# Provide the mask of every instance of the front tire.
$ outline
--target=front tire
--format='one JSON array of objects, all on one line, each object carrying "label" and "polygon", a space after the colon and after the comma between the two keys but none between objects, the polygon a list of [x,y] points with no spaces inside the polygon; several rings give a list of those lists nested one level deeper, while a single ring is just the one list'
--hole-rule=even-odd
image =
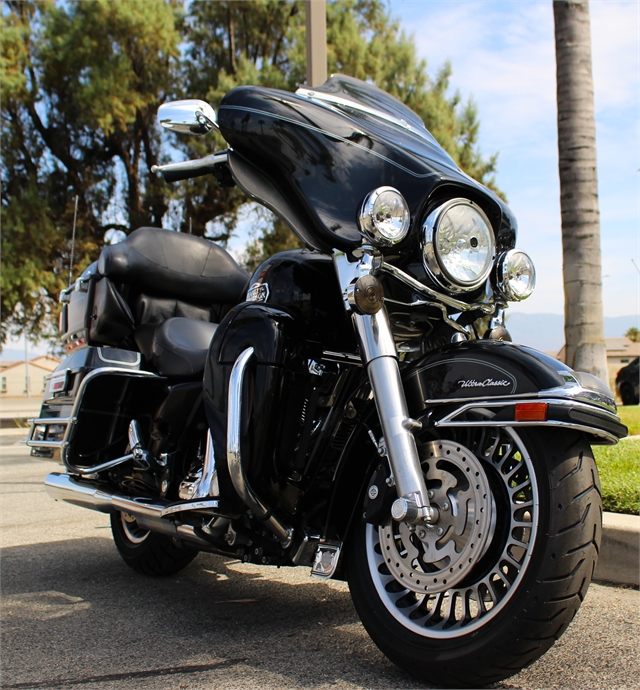
[{"label": "front tire", "polygon": [[166,576],[174,574],[187,566],[198,555],[199,550],[188,547],[178,546],[170,537],[145,530],[140,527],[133,516],[122,512],[111,513],[111,526],[113,538],[118,551],[126,564],[137,572],[149,576]]},{"label": "front tire", "polygon": [[[346,553],[349,585],[357,612],[371,637],[388,658],[423,681],[445,687],[477,687],[497,682],[514,674],[543,655],[567,628],[584,598],[595,568],[601,533],[601,497],[596,467],[588,444],[580,434],[558,430],[520,431],[489,426],[455,430],[452,440],[418,442],[429,491],[442,516],[457,510],[456,515],[441,520],[440,534],[390,521],[377,525],[357,523]],[[490,509],[491,519],[483,515]]]}]

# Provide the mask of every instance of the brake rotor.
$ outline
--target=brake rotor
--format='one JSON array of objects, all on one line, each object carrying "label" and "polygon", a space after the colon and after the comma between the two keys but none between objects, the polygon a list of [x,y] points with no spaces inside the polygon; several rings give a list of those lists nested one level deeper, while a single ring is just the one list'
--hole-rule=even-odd
[{"label": "brake rotor", "polygon": [[448,440],[429,442],[421,449],[422,462],[430,503],[439,510],[439,521],[434,525],[412,525],[391,520],[390,524],[379,528],[380,547],[387,566],[392,575],[405,587],[416,593],[431,593],[444,592],[463,580],[485,552],[495,529],[495,504],[484,469],[473,453],[463,446]]}]

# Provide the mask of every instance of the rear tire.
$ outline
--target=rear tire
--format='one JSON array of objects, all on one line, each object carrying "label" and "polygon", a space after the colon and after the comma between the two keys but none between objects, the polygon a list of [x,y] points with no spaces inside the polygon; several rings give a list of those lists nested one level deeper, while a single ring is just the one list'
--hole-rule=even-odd
[{"label": "rear tire", "polygon": [[[422,528],[412,530],[398,523],[375,526],[362,521],[356,525],[346,552],[349,587],[360,618],[375,643],[389,659],[424,682],[442,687],[481,687],[513,675],[542,656],[566,630],[584,598],[594,572],[601,536],[601,500],[598,474],[589,446],[581,434],[557,430],[517,431],[486,426],[454,431],[454,444],[437,440],[420,447],[428,485],[441,509],[446,496],[461,516],[475,495],[481,507],[470,507],[461,524],[482,525],[468,530],[445,520],[441,540]],[[489,534],[479,539],[489,523],[481,517],[490,505],[497,518],[491,520]],[[463,491],[464,478],[475,476],[470,489]]]},{"label": "rear tire", "polygon": [[121,556],[126,564],[137,572],[149,576],[166,576],[174,574],[187,566],[198,555],[199,550],[188,547],[178,546],[170,537],[143,530],[132,516],[126,513],[116,512],[111,514],[111,528],[115,544]]}]

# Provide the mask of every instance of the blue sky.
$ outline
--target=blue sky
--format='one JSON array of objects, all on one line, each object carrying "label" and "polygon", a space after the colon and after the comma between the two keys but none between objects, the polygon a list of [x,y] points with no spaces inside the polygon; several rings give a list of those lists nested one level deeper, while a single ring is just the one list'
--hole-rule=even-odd
[{"label": "blue sky", "polygon": [[[533,257],[538,273],[537,288],[531,298],[510,310],[529,313],[563,313],[563,301],[555,90],[555,63],[552,0],[504,0],[500,2],[475,0],[388,0],[392,15],[399,18],[406,33],[413,35],[419,55],[426,59],[431,74],[447,59],[453,67],[452,90],[459,89],[464,99],[472,96],[478,106],[481,124],[480,145],[484,154],[499,152],[497,183],[504,190],[519,221],[518,245]],[[590,0],[601,223],[604,310],[606,316],[638,314],[640,276],[631,259],[640,267],[638,118],[639,112],[639,1]]]}]

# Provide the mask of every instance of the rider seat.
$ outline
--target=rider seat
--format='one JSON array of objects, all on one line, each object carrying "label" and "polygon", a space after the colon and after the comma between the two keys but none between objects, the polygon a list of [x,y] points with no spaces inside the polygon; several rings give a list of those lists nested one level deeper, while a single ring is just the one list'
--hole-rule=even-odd
[{"label": "rider seat", "polygon": [[190,377],[201,376],[204,371],[206,359],[211,341],[218,325],[213,323],[178,317],[167,320],[155,330],[152,347],[153,351],[152,360],[159,373],[164,376],[173,377]]}]

